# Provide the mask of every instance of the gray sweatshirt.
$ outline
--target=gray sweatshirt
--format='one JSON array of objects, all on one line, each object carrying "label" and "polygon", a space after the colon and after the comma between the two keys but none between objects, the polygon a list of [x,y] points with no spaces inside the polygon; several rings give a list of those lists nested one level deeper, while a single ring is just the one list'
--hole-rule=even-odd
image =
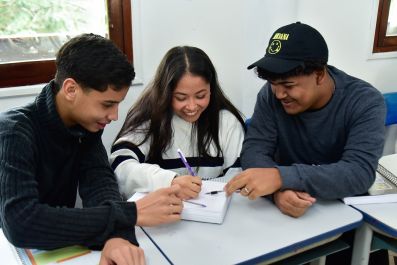
[{"label": "gray sweatshirt", "polygon": [[306,112],[296,115],[288,115],[271,91],[270,83],[266,83],[258,94],[254,113],[244,141],[241,156],[241,161],[243,169],[258,167],[262,168],[275,167],[279,169],[282,180],[282,190],[289,189],[307,192],[316,198],[333,199],[365,193],[374,181],[377,162],[382,153],[384,141],[384,125],[386,109],[383,97],[380,92],[367,82],[348,75],[334,67],[328,65],[328,70],[335,82],[335,91],[331,99],[326,106],[316,111]]}]

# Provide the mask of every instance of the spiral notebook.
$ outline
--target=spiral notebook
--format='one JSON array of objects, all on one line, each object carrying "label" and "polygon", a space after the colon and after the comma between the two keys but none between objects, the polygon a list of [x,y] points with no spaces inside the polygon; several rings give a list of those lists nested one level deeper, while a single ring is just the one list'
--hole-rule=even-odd
[{"label": "spiral notebook", "polygon": [[386,179],[397,187],[397,154],[393,154],[391,155],[387,155],[380,158],[378,166],[377,171],[378,172]]},{"label": "spiral notebook", "polygon": [[[194,199],[187,200],[183,202],[183,210],[181,214],[181,219],[186,220],[202,222],[214,223],[221,224],[225,217],[229,204],[230,204],[231,196],[227,197],[225,192],[223,192],[223,187],[227,184],[222,182],[214,181],[207,180],[202,182],[202,189],[198,197]],[[136,201],[142,198],[148,194],[141,192],[137,192],[127,201]],[[205,194],[213,191],[221,191],[214,194]]]},{"label": "spiral notebook", "polygon": [[359,196],[347,197],[343,199],[345,204],[361,204],[382,203],[386,203],[397,202],[397,154],[392,154],[381,157],[378,164],[375,181],[368,191],[369,195],[365,196]]},{"label": "spiral notebook", "polygon": [[211,180],[211,181],[227,183],[229,181],[234,177],[243,171],[242,170],[241,168],[229,168],[227,172],[222,176],[216,178],[204,179],[203,177],[203,180]]}]

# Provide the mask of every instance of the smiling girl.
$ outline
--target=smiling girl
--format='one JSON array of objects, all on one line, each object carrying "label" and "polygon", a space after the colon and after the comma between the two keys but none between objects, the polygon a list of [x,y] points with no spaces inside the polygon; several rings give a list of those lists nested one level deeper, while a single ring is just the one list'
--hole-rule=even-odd
[{"label": "smiling girl", "polygon": [[[215,68],[206,53],[199,48],[185,46],[175,47],[168,51],[159,66],[153,80],[129,111],[125,121],[114,143],[110,160],[118,180],[120,191],[127,198],[135,192],[145,192],[177,184],[182,187],[178,195],[181,199],[195,198],[201,190],[201,179],[206,179],[220,177],[231,167],[240,167],[239,156],[244,135],[244,121],[239,112],[225,96],[218,82]],[[177,149],[181,149],[187,158],[188,162],[195,171],[197,176],[191,176],[178,156]]]}]

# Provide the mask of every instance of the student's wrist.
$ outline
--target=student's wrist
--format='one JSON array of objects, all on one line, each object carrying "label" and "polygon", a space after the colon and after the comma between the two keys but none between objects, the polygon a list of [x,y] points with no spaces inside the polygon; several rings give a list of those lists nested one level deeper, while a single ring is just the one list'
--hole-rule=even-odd
[{"label": "student's wrist", "polygon": [[136,204],[136,216],[137,214],[136,225],[139,226],[144,226],[147,222],[147,220],[146,220],[148,217],[142,209],[143,209],[142,202],[140,202],[139,200],[135,202]]},{"label": "student's wrist", "polygon": [[274,182],[273,182],[275,186],[275,190],[273,194],[279,191],[282,187],[282,179],[280,170],[276,167],[272,168],[274,169]]},{"label": "student's wrist", "polygon": [[177,184],[173,181],[175,181],[177,177],[179,177],[178,173],[177,175],[176,173],[171,182],[171,184],[170,186],[175,185],[173,184]]}]

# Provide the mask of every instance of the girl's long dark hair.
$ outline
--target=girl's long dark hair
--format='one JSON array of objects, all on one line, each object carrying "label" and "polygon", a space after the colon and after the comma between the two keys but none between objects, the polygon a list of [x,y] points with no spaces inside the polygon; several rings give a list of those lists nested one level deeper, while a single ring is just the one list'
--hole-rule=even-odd
[{"label": "girl's long dark hair", "polygon": [[141,145],[151,137],[150,150],[146,160],[155,161],[159,161],[162,155],[170,144],[173,136],[171,125],[173,115],[172,102],[173,92],[181,78],[187,73],[201,77],[210,84],[210,101],[208,106],[193,126],[197,133],[197,148],[199,157],[208,157],[210,144],[213,140],[217,151],[217,157],[222,153],[219,141],[219,112],[223,109],[229,110],[240,122],[243,127],[245,127],[243,118],[240,113],[227,98],[220,87],[215,68],[206,53],[199,48],[186,46],[179,46],[173,48],[167,52],[159,65],[154,78],[137,101],[129,110],[125,121],[115,141],[131,132],[143,133],[137,129],[145,122],[150,122],[150,126],[143,131],[145,137],[140,143],[133,143],[137,146]]}]

